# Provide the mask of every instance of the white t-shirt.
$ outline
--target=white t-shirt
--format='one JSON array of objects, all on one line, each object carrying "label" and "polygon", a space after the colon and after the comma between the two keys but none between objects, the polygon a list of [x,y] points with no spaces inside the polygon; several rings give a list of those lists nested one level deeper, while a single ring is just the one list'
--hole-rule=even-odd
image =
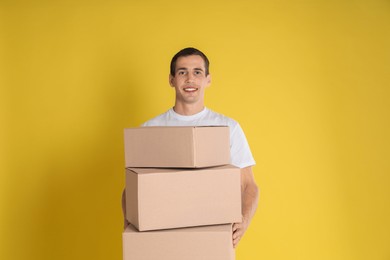
[{"label": "white t-shirt", "polygon": [[239,124],[234,120],[223,115],[212,111],[207,108],[205,108],[199,113],[189,116],[184,116],[177,113],[171,108],[166,112],[144,123],[142,126],[205,126],[220,125],[229,126],[230,132],[230,142],[231,164],[240,168],[255,165],[255,161],[250,150],[247,140],[243,131]]}]

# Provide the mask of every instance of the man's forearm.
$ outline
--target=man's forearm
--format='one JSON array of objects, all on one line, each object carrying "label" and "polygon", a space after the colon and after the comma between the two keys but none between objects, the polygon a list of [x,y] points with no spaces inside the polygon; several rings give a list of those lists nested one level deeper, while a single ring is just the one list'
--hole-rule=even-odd
[{"label": "man's forearm", "polygon": [[242,216],[243,218],[241,223],[233,223],[233,246],[236,247],[238,243],[244,234],[250,223],[256,211],[258,203],[259,197],[259,190],[256,184],[253,176],[252,167],[248,167],[241,169],[241,184],[242,206]]},{"label": "man's forearm", "polygon": [[258,205],[259,197],[259,190],[257,186],[255,185],[247,185],[242,192],[242,212],[243,218],[249,221],[250,222],[254,215],[256,211]]},{"label": "man's forearm", "polygon": [[256,183],[255,184],[254,176],[252,171],[252,167],[247,167],[242,169],[241,170],[241,174],[242,192],[241,190],[242,198],[242,213],[243,217],[250,221],[253,217],[256,211],[258,205],[259,195],[259,189]]}]

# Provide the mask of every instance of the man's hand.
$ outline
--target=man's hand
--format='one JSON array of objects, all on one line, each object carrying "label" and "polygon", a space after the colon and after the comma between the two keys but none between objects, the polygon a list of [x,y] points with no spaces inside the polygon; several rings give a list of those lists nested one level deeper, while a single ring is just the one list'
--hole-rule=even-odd
[{"label": "man's hand", "polygon": [[241,223],[234,223],[233,226],[233,238],[232,236],[233,242],[233,247],[236,248],[236,247],[243,236],[245,232],[249,225],[249,220],[246,218],[244,216]]}]

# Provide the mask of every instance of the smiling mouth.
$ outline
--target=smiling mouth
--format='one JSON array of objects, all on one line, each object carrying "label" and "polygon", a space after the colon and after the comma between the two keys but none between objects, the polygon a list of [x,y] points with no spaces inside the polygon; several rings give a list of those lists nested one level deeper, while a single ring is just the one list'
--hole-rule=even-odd
[{"label": "smiling mouth", "polygon": [[186,87],[182,89],[186,92],[194,92],[198,90],[198,88],[192,87]]}]

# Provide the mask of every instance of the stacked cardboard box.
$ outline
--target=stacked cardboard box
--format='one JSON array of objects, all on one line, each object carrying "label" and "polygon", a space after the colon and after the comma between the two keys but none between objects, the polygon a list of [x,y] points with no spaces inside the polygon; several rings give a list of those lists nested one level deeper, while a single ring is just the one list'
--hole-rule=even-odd
[{"label": "stacked cardboard box", "polygon": [[241,221],[241,203],[240,172],[239,168],[230,165],[230,153],[229,130],[227,126],[217,127],[146,127],[125,129],[126,194],[126,217],[130,224],[123,233],[123,254],[124,260],[185,259],[196,259],[231,260],[235,258],[232,243],[232,223]]}]

